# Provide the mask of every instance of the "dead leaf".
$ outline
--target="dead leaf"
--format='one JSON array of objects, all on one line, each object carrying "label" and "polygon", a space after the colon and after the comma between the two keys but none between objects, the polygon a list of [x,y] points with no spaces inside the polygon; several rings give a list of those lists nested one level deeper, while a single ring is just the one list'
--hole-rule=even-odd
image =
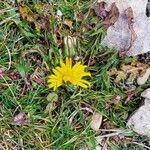
[{"label": "dead leaf", "polygon": [[126,64],[128,65],[122,64],[120,68],[121,69],[116,70],[118,69],[114,68],[109,71],[109,75],[111,76],[115,76],[115,80],[114,81],[115,83],[119,83],[121,80],[125,80],[128,76],[128,80],[127,80],[128,82],[133,81],[139,76],[144,73],[145,73],[146,69],[150,66],[149,65],[141,63],[137,61],[135,61],[130,64]]},{"label": "dead leaf", "polygon": [[19,6],[19,10],[20,14],[23,19],[26,19],[26,15],[27,16],[29,11],[28,10],[26,6],[22,4],[22,5]]},{"label": "dead leaf", "polygon": [[17,80],[22,77],[21,76],[18,72],[12,71],[14,72],[11,72],[7,74],[9,78],[11,78],[13,80]]},{"label": "dead leaf", "polygon": [[125,104],[126,104],[130,101],[131,101],[134,95],[134,91],[127,91],[126,93],[127,99],[126,97]]},{"label": "dead leaf", "polygon": [[135,41],[137,37],[137,35],[134,29],[133,24],[134,22],[133,21],[134,17],[132,8],[130,6],[126,11],[127,20],[128,24],[128,27],[130,31],[131,36],[130,40],[131,38],[130,42],[129,47],[125,49],[120,51],[119,54],[120,56],[124,56],[128,51],[130,51],[131,48]]},{"label": "dead leaf", "polygon": [[102,18],[103,19],[105,19],[107,17],[108,13],[109,12],[105,10],[105,4],[107,3],[103,2],[99,2],[101,3],[96,3],[95,7],[94,5],[94,10],[97,15],[98,16]]},{"label": "dead leaf", "polygon": [[102,123],[102,118],[103,118],[101,114],[98,112],[94,112],[92,116],[91,123],[90,122],[91,127],[94,131],[98,131]]},{"label": "dead leaf", "polygon": [[73,22],[71,20],[65,19],[64,22],[65,26],[66,24],[69,28],[73,28],[72,27]]},{"label": "dead leaf", "polygon": [[34,16],[31,11],[30,12],[26,5],[22,4],[20,5],[19,6],[19,11],[22,18],[30,22],[34,22],[35,19]]},{"label": "dead leaf", "polygon": [[137,37],[136,32],[135,33],[133,25],[134,21],[133,23],[134,16],[133,15],[133,11],[131,7],[130,6],[127,10],[127,14],[126,12],[127,18],[129,29],[131,33],[131,39],[129,47],[127,50],[128,52],[130,50]]},{"label": "dead leaf", "polygon": [[44,79],[44,71],[39,67],[38,66],[32,74],[30,74],[29,80],[32,81],[36,82],[38,84],[43,84],[44,82],[43,77]]},{"label": "dead leaf", "polygon": [[53,35],[54,40],[57,45],[57,47],[61,47],[63,43],[63,38],[61,32],[61,27],[59,26],[55,28]]},{"label": "dead leaf", "polygon": [[100,136],[97,136],[95,137],[96,141],[96,150],[108,150],[108,144],[107,146],[109,138],[105,138]]},{"label": "dead leaf", "polygon": [[38,75],[33,74],[30,76],[30,80],[36,82],[38,84],[42,84],[43,83],[43,79]]},{"label": "dead leaf", "polygon": [[111,26],[115,24],[115,23],[118,19],[119,15],[119,11],[115,3],[116,2],[112,3],[111,8],[111,9],[108,13],[108,14],[103,23],[105,28],[107,29]]},{"label": "dead leaf", "polygon": [[122,97],[118,95],[114,97],[106,103],[105,109],[107,110],[114,105],[120,102],[121,98]]},{"label": "dead leaf", "polygon": [[49,8],[45,9],[44,10],[45,5],[43,5],[41,9],[42,9],[42,14],[34,14],[30,11],[26,5],[23,4],[19,6],[19,10],[20,14],[23,19],[28,21],[29,22],[33,23],[37,32],[40,32],[42,28],[43,29],[47,30],[46,29],[48,28],[49,24],[49,19],[50,13],[47,9]]},{"label": "dead leaf", "polygon": [[27,117],[25,113],[23,112],[21,112],[14,117],[13,118],[13,122],[17,125],[22,125],[26,123],[27,121]]},{"label": "dead leaf", "polygon": [[41,29],[43,29],[47,30],[49,25],[49,16],[40,16],[39,15],[38,20],[34,21],[35,28],[39,33]]},{"label": "dead leaf", "polygon": [[0,70],[0,77],[4,76],[5,74],[5,72],[3,68],[1,69]]}]

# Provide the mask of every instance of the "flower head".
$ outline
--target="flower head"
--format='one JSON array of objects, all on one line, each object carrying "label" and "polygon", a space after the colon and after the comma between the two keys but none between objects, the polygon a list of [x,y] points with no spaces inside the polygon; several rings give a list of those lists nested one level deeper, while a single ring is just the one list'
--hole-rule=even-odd
[{"label": "flower head", "polygon": [[66,60],[64,63],[61,59],[60,64],[60,66],[55,68],[54,70],[53,68],[53,74],[48,77],[48,86],[49,88],[53,88],[53,90],[55,90],[62,85],[67,83],[71,83],[73,85],[79,86],[83,88],[86,88],[91,85],[90,84],[89,82],[83,79],[83,77],[87,76],[91,76],[92,75],[88,72],[85,72],[85,68],[87,67],[86,65],[82,65],[81,62],[77,62],[74,66],[72,63],[72,59],[70,58],[66,58]]}]

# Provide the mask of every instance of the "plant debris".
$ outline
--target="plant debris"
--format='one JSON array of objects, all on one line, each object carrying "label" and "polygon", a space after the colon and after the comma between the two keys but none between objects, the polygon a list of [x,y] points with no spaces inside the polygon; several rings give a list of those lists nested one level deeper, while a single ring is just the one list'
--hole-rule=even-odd
[{"label": "plant debris", "polygon": [[22,18],[27,21],[34,24],[35,28],[37,32],[40,32],[42,28],[43,29],[46,30],[47,29],[49,24],[50,14],[47,14],[50,12],[46,12],[45,14],[46,9],[42,9],[46,6],[44,4],[42,8],[41,6],[41,10],[43,11],[43,14],[36,14],[31,11],[25,4],[20,4],[19,7],[19,11]]},{"label": "plant debris", "polygon": [[102,115],[98,112],[94,112],[92,116],[91,123],[90,122],[91,127],[94,131],[98,131],[102,123]]},{"label": "plant debris", "polygon": [[130,90],[126,92],[126,99],[124,103],[126,104],[133,99],[134,93],[134,91]]},{"label": "plant debris", "polygon": [[131,34],[129,47],[123,50],[122,50],[119,52],[120,56],[125,55],[129,50],[130,52],[130,50],[134,43],[137,37],[137,35],[134,29],[133,25],[134,21],[133,23],[134,18],[133,11],[131,7],[129,7],[128,9],[127,7],[126,14],[127,20],[129,29]]},{"label": "plant debris", "polygon": [[115,76],[115,80],[114,81],[115,83],[119,83],[122,79],[123,81],[127,78],[128,78],[127,80],[128,82],[132,82],[133,84],[133,80],[134,82],[137,78],[138,77],[144,73],[145,73],[145,72],[149,65],[141,63],[137,61],[133,62],[132,63],[127,65],[123,64],[121,65],[120,69],[116,70],[118,69],[114,68],[109,71],[109,75],[111,76]]},{"label": "plant debris", "polygon": [[25,113],[24,112],[20,112],[20,113],[13,117],[13,123],[15,123],[17,125],[23,125],[27,123],[27,117]]},{"label": "plant debris", "polygon": [[113,106],[114,105],[120,102],[121,98],[122,97],[118,95],[114,97],[106,103],[105,108],[107,110]]},{"label": "plant debris", "polygon": [[108,13],[108,14],[105,19],[103,23],[105,28],[107,29],[111,26],[113,26],[118,19],[119,15],[119,11],[115,3],[116,2],[112,3],[111,8],[111,9]]},{"label": "plant debris", "polygon": [[105,8],[106,3],[102,1],[103,2],[97,3],[95,4],[94,9],[94,10],[97,15],[97,16],[101,17],[102,21],[103,20],[107,17],[108,13],[107,9],[106,11]]}]

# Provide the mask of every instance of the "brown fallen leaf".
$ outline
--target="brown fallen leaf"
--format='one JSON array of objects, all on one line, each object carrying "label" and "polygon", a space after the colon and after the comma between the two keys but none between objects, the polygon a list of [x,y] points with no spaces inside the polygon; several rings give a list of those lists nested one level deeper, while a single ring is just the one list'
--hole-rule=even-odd
[{"label": "brown fallen leaf", "polygon": [[98,112],[94,112],[92,116],[91,123],[90,124],[91,128],[95,131],[98,131],[102,123],[102,118],[103,118],[101,114]]},{"label": "brown fallen leaf", "polygon": [[149,65],[141,63],[139,61],[135,61],[130,64],[126,64],[128,65],[122,64],[120,68],[121,69],[116,70],[118,69],[114,68],[109,71],[109,75],[111,76],[115,76],[115,80],[114,81],[115,83],[119,83],[122,80],[126,80],[124,79],[128,78],[128,81],[133,81],[139,76],[142,74],[144,74],[146,70],[149,66]]},{"label": "brown fallen leaf", "polygon": [[15,123],[17,125],[22,125],[26,123],[27,123],[27,117],[25,113],[24,112],[20,112],[20,113],[13,117],[13,123]]},{"label": "brown fallen leaf", "polygon": [[133,99],[134,93],[134,91],[130,91],[130,90],[126,92],[126,95],[127,97],[124,103],[126,104]]},{"label": "brown fallen leaf", "polygon": [[49,16],[39,16],[37,20],[34,21],[34,23],[36,31],[40,32],[41,29],[43,29],[47,30],[49,25]]},{"label": "brown fallen leaf", "polygon": [[135,41],[137,37],[137,35],[134,29],[133,25],[134,21],[133,22],[134,18],[133,11],[131,7],[130,7],[126,10],[126,14],[128,25],[129,31],[130,29],[131,37],[130,43],[128,47],[128,48],[125,49],[120,51],[119,54],[121,57],[125,55],[128,51],[130,51],[131,48]]},{"label": "brown fallen leaf", "polygon": [[59,26],[55,28],[53,35],[54,40],[57,45],[57,47],[61,47],[63,44],[63,37],[61,33],[61,27]]},{"label": "brown fallen leaf", "polygon": [[22,77],[21,76],[18,72],[12,71],[14,72],[7,73],[7,75],[10,79],[15,80],[17,80]]},{"label": "brown fallen leaf", "polygon": [[119,11],[115,3],[116,2],[112,3],[111,8],[111,9],[108,13],[108,14],[103,23],[104,26],[107,30],[110,26],[114,25],[114,24],[118,19],[119,15]]},{"label": "brown fallen leaf", "polygon": [[133,44],[137,37],[137,35],[135,31],[134,30],[133,24],[134,22],[133,23],[134,16],[133,15],[133,11],[131,7],[130,6],[127,10],[127,14],[126,12],[128,23],[129,29],[131,33],[131,39],[130,44],[128,50],[128,52],[131,48]]},{"label": "brown fallen leaf", "polygon": [[44,71],[39,67],[38,66],[32,74],[30,74],[29,79],[31,81],[33,81],[37,83],[38,84],[43,84],[44,82],[43,78],[44,76]]},{"label": "brown fallen leaf", "polygon": [[66,24],[69,28],[73,28],[72,27],[73,22],[71,20],[65,19],[64,22],[65,26]]},{"label": "brown fallen leaf", "polygon": [[113,106],[114,105],[120,102],[121,98],[122,97],[118,95],[116,96],[115,96],[110,100],[106,103],[105,108],[105,110],[107,110]]},{"label": "brown fallen leaf", "polygon": [[0,77],[5,75],[5,71],[2,69],[0,69]]},{"label": "brown fallen leaf", "polygon": [[22,4],[20,5],[19,6],[19,11],[22,18],[30,22],[34,22],[35,19],[34,16],[31,11],[30,12],[26,5]]},{"label": "brown fallen leaf", "polygon": [[26,5],[22,4],[20,6],[19,4],[19,9],[20,15],[23,19],[29,22],[34,24],[36,31],[39,32],[42,30],[40,29],[46,29],[44,30],[48,29],[50,17],[50,12],[45,13],[46,10],[42,10],[44,9],[44,6],[41,8],[42,14],[37,14],[36,12],[36,14],[32,12],[29,9]]},{"label": "brown fallen leaf", "polygon": [[107,3],[103,2],[99,2],[101,3],[96,3],[95,7],[94,5],[94,10],[97,15],[98,16],[102,18],[103,19],[105,19],[107,17],[108,13],[109,12],[105,10],[105,4]]}]

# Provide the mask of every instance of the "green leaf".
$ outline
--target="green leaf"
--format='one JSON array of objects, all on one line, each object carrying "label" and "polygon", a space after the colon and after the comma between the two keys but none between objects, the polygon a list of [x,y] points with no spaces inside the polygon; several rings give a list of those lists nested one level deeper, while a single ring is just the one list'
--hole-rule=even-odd
[{"label": "green leaf", "polygon": [[49,93],[47,97],[47,100],[50,102],[56,102],[58,99],[58,95],[56,93],[52,92],[53,93]]},{"label": "green leaf", "polygon": [[16,68],[22,77],[22,78],[26,78],[25,77],[29,69],[24,65],[22,64],[18,64],[17,63]]}]

